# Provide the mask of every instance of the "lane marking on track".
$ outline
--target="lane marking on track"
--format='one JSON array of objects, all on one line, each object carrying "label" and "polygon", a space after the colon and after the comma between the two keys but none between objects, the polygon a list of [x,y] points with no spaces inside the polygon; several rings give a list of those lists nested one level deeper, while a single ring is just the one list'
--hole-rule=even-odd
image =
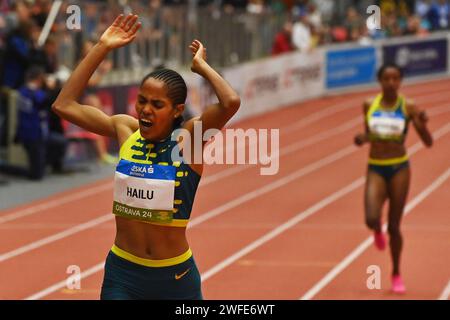
[{"label": "lane marking on track", "polygon": [[[192,220],[190,225],[191,227],[199,224],[205,221],[222,213],[225,208],[228,207],[228,204],[225,205],[220,207],[212,210]],[[442,127],[438,130],[435,132],[434,136],[436,140],[446,133],[446,130],[450,129],[450,124],[445,125],[447,126]],[[417,143],[411,147],[410,155],[411,155],[421,149],[421,147],[416,145],[420,144],[421,143],[419,142]],[[347,147],[347,148],[337,152],[331,156],[336,156],[340,153],[344,151],[346,151],[343,153],[346,153],[350,151],[350,149],[356,149],[356,147],[352,146]],[[280,182],[278,181],[284,179],[288,181],[285,184],[290,182],[289,176],[294,175],[292,174],[290,175],[282,178],[273,182],[272,185],[275,185]],[[441,106],[438,107],[432,108],[435,109],[439,108],[439,112],[443,113],[445,109]],[[297,171],[293,173],[295,174],[299,174],[299,172],[307,168],[307,167]],[[105,219],[108,215],[111,219],[112,218],[110,214],[103,216]],[[343,155],[338,156],[338,159],[346,155],[347,154],[343,154]],[[201,218],[205,215],[209,215],[209,217],[207,218]],[[261,195],[261,193],[256,191],[258,191],[259,190],[254,190],[257,194]],[[93,267],[93,268],[97,267],[103,263],[100,263]],[[322,161],[328,158],[329,160],[330,156],[321,160]],[[267,192],[272,191],[270,190],[269,190],[265,192]],[[242,198],[246,197],[247,195],[244,196],[244,197],[240,197]],[[238,201],[236,205],[240,204],[239,203]],[[433,109],[429,109],[430,112]],[[441,133],[441,132],[445,131],[445,133]],[[309,166],[308,167],[311,167],[311,165]],[[303,175],[306,174],[305,172]],[[268,187],[269,185],[265,186]],[[198,221],[195,220],[197,219]]]},{"label": "lane marking on track", "polygon": [[35,241],[11,251],[5,253],[0,255],[0,263],[30,251],[67,237],[85,230],[89,229],[107,221],[112,220],[112,215],[104,215],[102,216],[84,223],[80,224],[68,229],[45,238]]},{"label": "lane marking on track", "polygon": [[[366,239],[359,245],[347,256],[338,264],[330,271],[318,282],[299,299],[303,300],[310,300],[332,281],[346,268],[354,261],[367,249],[373,244],[373,237],[371,236]],[[410,201],[405,208],[404,213],[405,216],[420,203],[424,200],[434,191],[446,181],[450,176],[450,168],[449,168],[441,175],[429,186],[411,201]],[[386,222],[383,226],[383,229],[386,230],[387,225]]]},{"label": "lane marking on track", "polygon": [[[25,300],[37,300],[50,294],[66,287],[67,285],[67,279],[64,280],[59,282],[43,290],[24,299]],[[102,263],[98,264],[81,273],[80,274],[80,280],[96,273],[102,270],[103,270],[105,261]]]},{"label": "lane marking on track", "polygon": [[[205,281],[212,276],[236,261],[241,257],[262,245],[299,222],[305,219],[332,202],[344,196],[358,187],[364,185],[364,176],[359,178],[350,184],[317,203],[308,209],[298,214],[280,226],[276,228],[267,234],[248,245],[239,251],[213,267],[201,275],[203,281]],[[39,299],[59,290],[65,286],[65,281],[60,282],[34,294],[26,299],[34,300],[35,299]],[[448,123],[436,131],[433,135],[436,141],[450,131],[450,123]],[[104,261],[86,270],[86,276],[81,276],[82,279],[95,273],[102,270],[104,265]],[[423,146],[420,141],[408,149],[411,156],[418,152]],[[203,222],[198,220],[197,225]],[[90,272],[93,270],[97,270],[94,272]],[[415,198],[416,200],[420,195]]]},{"label": "lane marking on track", "polygon": [[4,223],[34,214],[38,212],[47,210],[64,204],[82,199],[86,197],[93,196],[100,192],[107,191],[111,190],[113,185],[112,181],[108,181],[108,182],[99,186],[89,188],[82,191],[61,197],[57,199],[50,200],[40,204],[4,215],[0,217],[0,224]]},{"label": "lane marking on track", "polygon": [[[263,236],[254,241],[245,247],[214,266],[201,275],[202,281],[205,281],[215,274],[219,272],[250,252],[261,246],[298,223],[317,212],[331,203],[343,197],[364,184],[365,180],[365,176],[362,176],[345,187],[325,198],[309,208],[297,214],[292,218]],[[445,125],[438,130],[437,130],[434,136],[436,140],[450,131],[450,122]],[[410,156],[413,155],[423,148],[423,143],[418,142],[408,149]],[[409,205],[414,204],[417,199],[421,199],[422,195],[418,195],[414,200],[409,203]]]},{"label": "lane marking on track", "polygon": [[449,300],[450,296],[450,279],[447,285],[442,292],[439,297],[438,300]]},{"label": "lane marking on track", "polygon": [[[44,202],[35,206],[27,208],[1,216],[0,217],[0,224],[11,221],[43,211],[71,202],[79,200],[92,194],[104,191],[111,190],[113,186],[112,182],[110,181],[103,184],[81,191],[77,193]],[[309,115],[304,118],[289,125],[284,128],[280,128],[280,135],[282,135],[299,129],[333,114],[358,106],[357,104],[353,104],[354,102],[361,101],[361,98],[353,98],[346,101],[337,103],[337,104]],[[217,181],[221,179],[241,172],[250,167],[246,166],[238,166],[236,167],[228,168],[215,174],[208,176],[206,176],[201,179],[200,186],[204,186]],[[442,100],[442,95],[433,93],[428,95],[419,95],[417,100],[427,99],[427,103],[430,103],[430,97],[437,97],[432,99],[431,102]],[[296,148],[301,149],[302,147],[298,147],[291,147],[295,149]],[[446,105],[440,108],[446,109]],[[318,135],[323,134],[328,131],[317,134]],[[314,136],[309,139],[313,139],[315,135]],[[227,152],[229,151],[227,147]],[[286,152],[287,154],[291,152]]]}]

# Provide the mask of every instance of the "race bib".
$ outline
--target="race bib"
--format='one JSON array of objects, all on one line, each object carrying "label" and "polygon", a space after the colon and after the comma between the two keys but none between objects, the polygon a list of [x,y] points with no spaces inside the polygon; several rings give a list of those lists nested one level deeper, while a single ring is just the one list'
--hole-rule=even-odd
[{"label": "race bib", "polygon": [[381,137],[398,137],[402,135],[405,129],[405,124],[406,126],[405,120],[403,116],[398,114],[386,112],[375,112],[372,116],[369,121],[369,126],[371,133],[375,134]]},{"label": "race bib", "polygon": [[113,213],[120,216],[135,219],[155,222],[170,223],[173,219],[175,180],[176,168],[173,166],[151,165],[136,163],[121,159],[116,169],[115,178]]}]

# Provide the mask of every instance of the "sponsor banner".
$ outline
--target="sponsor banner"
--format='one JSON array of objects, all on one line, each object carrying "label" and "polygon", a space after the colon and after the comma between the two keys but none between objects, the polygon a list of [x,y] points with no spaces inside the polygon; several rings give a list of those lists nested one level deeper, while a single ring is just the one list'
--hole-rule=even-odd
[{"label": "sponsor banner", "polygon": [[446,38],[441,39],[430,40],[383,46],[383,56],[384,62],[396,63],[398,65],[403,69],[405,77],[431,74],[445,72],[447,71],[448,63],[448,42]]},{"label": "sponsor banner", "polygon": [[361,48],[334,50],[328,51],[326,57],[326,85],[327,89],[341,88],[343,87],[373,83],[376,79],[376,70],[377,66],[376,51],[375,47],[365,47]]},{"label": "sponsor banner", "polygon": [[320,48],[311,53],[297,53],[288,54],[245,64],[224,70],[224,77],[238,92],[241,98],[241,107],[239,111],[232,120],[234,121],[265,112],[284,106],[302,101],[310,98],[319,96],[324,93],[324,51]]}]

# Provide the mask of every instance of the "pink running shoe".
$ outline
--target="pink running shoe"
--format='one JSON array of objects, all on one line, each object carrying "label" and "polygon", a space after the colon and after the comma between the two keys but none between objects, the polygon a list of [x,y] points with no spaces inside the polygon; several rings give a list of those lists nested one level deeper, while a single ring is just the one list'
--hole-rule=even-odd
[{"label": "pink running shoe", "polygon": [[392,292],[395,293],[400,294],[404,294],[406,291],[406,289],[402,279],[400,275],[396,275],[392,276]]},{"label": "pink running shoe", "polygon": [[386,241],[385,236],[382,231],[378,232],[374,232],[374,241],[375,245],[378,250],[384,250],[386,246]]}]

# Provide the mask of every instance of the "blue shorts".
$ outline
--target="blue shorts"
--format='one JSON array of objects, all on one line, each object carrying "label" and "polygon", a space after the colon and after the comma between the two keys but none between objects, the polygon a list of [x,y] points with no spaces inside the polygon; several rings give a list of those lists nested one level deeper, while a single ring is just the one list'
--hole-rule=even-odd
[{"label": "blue shorts", "polygon": [[176,265],[165,267],[150,267],[134,263],[123,258],[110,251],[107,257],[105,265],[105,271],[101,294],[101,300],[163,300],[167,299],[180,300],[199,300],[203,299],[201,289],[201,281],[199,272],[192,255],[188,260]]},{"label": "blue shorts", "polygon": [[380,175],[384,178],[386,182],[389,182],[393,176],[401,170],[405,168],[409,167],[409,161],[406,161],[401,163],[392,165],[379,165],[369,164],[368,169],[368,170],[376,173]]}]

